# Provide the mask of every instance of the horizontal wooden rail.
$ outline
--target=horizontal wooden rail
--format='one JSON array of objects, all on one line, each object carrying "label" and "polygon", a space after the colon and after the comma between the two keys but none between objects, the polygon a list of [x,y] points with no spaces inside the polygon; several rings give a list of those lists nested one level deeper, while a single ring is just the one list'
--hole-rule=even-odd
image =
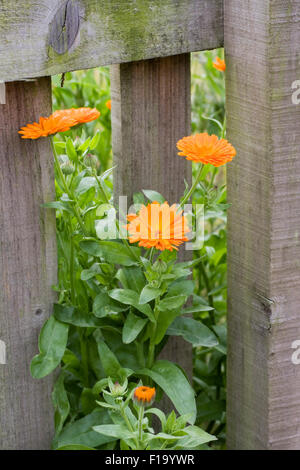
[{"label": "horizontal wooden rail", "polygon": [[0,81],[9,81],[55,74],[70,71],[117,63],[121,63],[174,55],[194,51],[217,48],[223,45],[223,0],[139,0],[50,0],[19,0],[15,2],[3,0],[0,5]]}]

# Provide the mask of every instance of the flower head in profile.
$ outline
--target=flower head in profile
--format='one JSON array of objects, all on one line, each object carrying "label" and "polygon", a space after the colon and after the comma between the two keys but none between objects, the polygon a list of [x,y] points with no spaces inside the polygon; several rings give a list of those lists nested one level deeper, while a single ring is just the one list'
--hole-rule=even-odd
[{"label": "flower head in profile", "polygon": [[184,242],[188,240],[186,234],[191,231],[187,223],[186,218],[182,215],[182,211],[178,211],[176,204],[171,206],[166,202],[160,205],[157,201],[145,206],[143,204],[138,214],[130,214],[126,217],[130,223],[126,226],[129,234],[129,239],[130,243],[134,243],[138,242],[139,246],[147,248],[155,248],[162,251],[165,250],[173,251]]},{"label": "flower head in profile", "polygon": [[224,60],[218,57],[216,57],[215,61],[213,63],[213,67],[218,70],[222,72],[225,72],[226,68],[226,65]]},{"label": "flower head in profile", "polygon": [[108,109],[111,110],[111,100],[107,100],[105,104]]},{"label": "flower head in profile", "polygon": [[153,403],[155,399],[156,391],[154,387],[153,388],[145,386],[138,386],[134,391],[133,396],[133,400],[137,405],[142,406],[149,406]]},{"label": "flower head in profile", "polygon": [[73,126],[78,123],[70,116],[56,116],[52,115],[47,118],[43,117],[40,117],[39,122],[35,122],[27,125],[21,128],[19,132],[22,136],[23,139],[37,139],[41,137],[46,137],[55,134],[59,132],[64,132],[69,130]]},{"label": "flower head in profile", "polygon": [[97,119],[100,115],[99,111],[94,108],[84,108],[76,108],[56,111],[48,117],[40,117],[39,122],[30,123],[23,127],[19,132],[22,136],[22,138],[33,139],[37,139],[41,137],[46,137],[61,132],[69,131],[71,127]]},{"label": "flower head in profile", "polygon": [[220,139],[215,135],[209,135],[206,133],[201,133],[182,138],[182,139],[177,142],[177,147],[180,151],[179,156],[185,156],[187,160],[195,161],[196,163],[211,164],[216,167],[222,166],[233,159],[236,154],[235,148],[225,139]]},{"label": "flower head in profile", "polygon": [[62,110],[55,111],[52,116],[61,116],[70,117],[75,120],[79,124],[90,122],[99,118],[100,114],[100,113],[96,108],[83,107],[79,108],[74,108]]}]

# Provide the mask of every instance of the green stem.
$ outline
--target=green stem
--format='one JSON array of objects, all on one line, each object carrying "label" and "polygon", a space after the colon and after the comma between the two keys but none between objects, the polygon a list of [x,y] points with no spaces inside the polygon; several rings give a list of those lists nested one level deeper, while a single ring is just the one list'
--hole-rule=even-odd
[{"label": "green stem", "polygon": [[[208,296],[209,305],[213,308],[214,308],[214,304],[213,295],[209,294],[209,293],[211,290],[211,288],[208,276],[207,276],[205,268],[202,262],[199,266],[200,271],[203,277],[204,281]],[[213,324],[215,324],[215,319],[214,310],[212,310],[211,312],[210,310],[210,315],[212,323]]]},{"label": "green stem", "polygon": [[73,305],[75,305],[75,296],[74,277],[74,244],[72,235],[71,234],[70,243],[71,248],[70,251],[70,277],[71,295],[71,300]]},{"label": "green stem", "polygon": [[142,442],[143,432],[142,423],[144,415],[144,407],[142,406],[140,406],[138,416],[138,436],[140,447],[142,447]]},{"label": "green stem", "polygon": [[153,261],[154,253],[155,248],[153,247],[150,249],[149,260],[152,264]]},{"label": "green stem", "polygon": [[[134,434],[134,430],[130,422],[122,405],[120,405],[119,409],[120,413],[124,420],[129,431]],[[138,439],[134,437],[133,439],[135,442],[137,450],[139,450],[139,443]]]},{"label": "green stem", "polygon": [[83,224],[81,218],[76,199],[71,191],[68,187],[66,180],[62,171],[60,165],[57,154],[55,148],[55,146],[53,138],[50,138],[51,145],[53,152],[57,171],[62,182],[64,189],[70,200],[72,200],[74,203],[73,209],[76,217],[84,235],[86,236],[87,235]]},{"label": "green stem", "polygon": [[200,165],[196,175],[194,182],[186,195],[181,202],[179,206],[178,210],[183,207],[186,203],[191,197],[195,191],[198,184],[200,180],[202,171],[205,165],[201,164]]}]

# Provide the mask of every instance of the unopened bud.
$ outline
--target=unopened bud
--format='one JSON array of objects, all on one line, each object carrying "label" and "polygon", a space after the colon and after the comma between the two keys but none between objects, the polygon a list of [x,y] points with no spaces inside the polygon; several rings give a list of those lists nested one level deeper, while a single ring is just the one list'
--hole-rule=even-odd
[{"label": "unopened bud", "polygon": [[97,156],[94,155],[90,153],[88,153],[84,158],[84,164],[88,167],[96,169],[98,169],[100,165],[100,163],[97,157]]},{"label": "unopened bud", "polygon": [[72,174],[75,170],[75,169],[71,162],[66,162],[62,164],[61,167],[62,172],[66,175],[68,175]]}]

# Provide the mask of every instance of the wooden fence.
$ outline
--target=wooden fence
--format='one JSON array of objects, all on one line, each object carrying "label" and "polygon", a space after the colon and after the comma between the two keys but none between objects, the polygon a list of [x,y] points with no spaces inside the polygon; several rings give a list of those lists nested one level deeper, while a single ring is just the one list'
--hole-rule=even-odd
[{"label": "wooden fence", "polygon": [[[51,285],[55,283],[57,269],[54,214],[41,209],[41,203],[54,200],[54,182],[51,150],[49,141],[21,142],[16,133],[21,125],[51,111],[51,85],[49,76],[67,71],[112,64],[112,118],[114,158],[118,164],[115,176],[116,192],[129,195],[145,186],[162,192],[174,203],[182,192],[182,174],[189,178],[184,160],[176,157],[175,140],[190,132],[190,52],[216,48],[224,45],[227,65],[226,78],[228,137],[237,149],[238,156],[228,169],[229,210],[228,305],[229,342],[228,363],[228,406],[227,425],[228,447],[232,449],[300,449],[300,365],[294,364],[292,343],[300,337],[300,107],[292,103],[292,83],[300,77],[300,0],[67,0],[1,0],[0,5],[0,80],[6,84],[1,86],[0,123],[0,339],[6,343],[6,364],[0,365],[0,448],[17,449],[48,448],[52,431],[52,412],[50,404],[51,380],[34,381],[29,375],[29,363],[37,348],[37,338],[41,325],[49,314],[53,300]],[[191,352],[175,341],[169,348],[170,358],[186,366],[191,362]]]}]

